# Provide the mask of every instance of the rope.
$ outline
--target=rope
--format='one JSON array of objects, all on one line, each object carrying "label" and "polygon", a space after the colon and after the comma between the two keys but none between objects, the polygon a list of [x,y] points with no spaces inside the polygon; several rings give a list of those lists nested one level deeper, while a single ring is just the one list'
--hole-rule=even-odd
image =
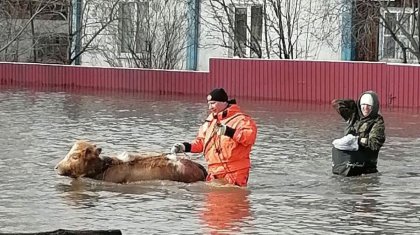
[{"label": "rope", "polygon": [[196,160],[200,159],[203,155],[204,154],[201,154],[195,157],[191,157],[193,156],[186,154],[185,152],[183,153],[186,158],[190,160]]},{"label": "rope", "polygon": [[[195,157],[193,157],[190,155],[184,152],[183,153],[184,156],[181,157],[184,158],[191,160],[196,160],[200,159],[203,155],[204,154],[201,154]],[[178,153],[172,154],[174,153],[164,153],[165,156],[169,155],[173,155],[178,156]]]},{"label": "rope", "polygon": [[220,124],[217,120],[216,123],[213,127],[213,130],[211,136],[212,140],[216,135],[217,139],[218,140],[214,140],[212,146],[215,148],[216,152],[217,157],[218,155],[219,161],[224,165],[222,165],[226,172],[228,172],[227,174],[232,182],[235,183],[237,182],[232,178],[231,171],[229,168],[229,167],[226,162],[224,162],[220,156],[221,154],[223,158],[224,158],[221,146],[222,146],[221,141],[221,136],[223,135],[218,135],[217,132],[218,128],[217,128]]}]

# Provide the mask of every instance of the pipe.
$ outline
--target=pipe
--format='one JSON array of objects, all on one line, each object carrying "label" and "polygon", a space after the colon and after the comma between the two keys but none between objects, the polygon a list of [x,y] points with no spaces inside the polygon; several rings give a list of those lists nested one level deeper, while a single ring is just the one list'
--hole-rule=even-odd
[{"label": "pipe", "polygon": [[187,54],[187,62],[186,64],[187,70],[197,70],[198,53],[199,33],[199,26],[200,4],[200,0],[189,0],[188,3],[188,19]]}]

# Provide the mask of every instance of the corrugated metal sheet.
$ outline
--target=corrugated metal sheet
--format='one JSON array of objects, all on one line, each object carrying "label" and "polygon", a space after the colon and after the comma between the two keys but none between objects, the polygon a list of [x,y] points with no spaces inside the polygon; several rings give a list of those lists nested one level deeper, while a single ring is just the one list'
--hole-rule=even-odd
[{"label": "corrugated metal sheet", "polygon": [[357,98],[362,91],[373,90],[378,93],[382,106],[393,107],[420,107],[419,91],[420,87],[420,66],[364,62],[336,62],[285,60],[224,59],[210,59],[210,72],[176,71],[164,70],[89,67],[12,63],[0,63],[0,80],[2,85],[16,86],[52,87],[61,89],[78,88],[107,89],[127,91],[151,92],[161,94],[205,95],[214,87],[224,87],[231,97],[246,97],[256,99],[326,103],[335,98]]},{"label": "corrugated metal sheet", "polygon": [[226,88],[231,95],[251,97],[259,99],[268,99],[292,101],[300,101],[322,103],[330,102],[332,99],[340,97],[356,98],[363,90],[375,90],[381,97],[383,103],[386,95],[387,74],[386,70],[388,65],[384,63],[366,63],[332,62],[308,61],[286,60],[244,60],[216,59],[211,61],[210,74],[211,86],[221,86]]},{"label": "corrugated metal sheet", "polygon": [[419,92],[420,84],[419,82],[420,78],[420,68],[417,66],[409,66],[393,65],[388,68],[388,73],[389,85],[387,91],[387,98],[388,102],[391,106],[400,107],[420,107],[420,102]]}]

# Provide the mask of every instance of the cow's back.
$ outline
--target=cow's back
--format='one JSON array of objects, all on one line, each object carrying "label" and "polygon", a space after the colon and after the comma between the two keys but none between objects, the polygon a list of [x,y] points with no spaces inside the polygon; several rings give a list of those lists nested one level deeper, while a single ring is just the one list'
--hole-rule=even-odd
[{"label": "cow's back", "polygon": [[109,182],[124,183],[152,180],[168,180],[188,183],[205,180],[207,173],[203,166],[188,159],[184,159],[172,160],[162,155],[163,156],[143,157],[136,158],[129,162],[125,162],[117,165],[110,166],[104,173],[104,180]]}]

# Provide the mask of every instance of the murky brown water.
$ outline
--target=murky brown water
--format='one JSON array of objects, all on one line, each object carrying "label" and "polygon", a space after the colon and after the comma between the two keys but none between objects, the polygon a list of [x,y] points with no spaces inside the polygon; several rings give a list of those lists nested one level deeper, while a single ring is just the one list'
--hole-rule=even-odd
[{"label": "murky brown water", "polygon": [[387,127],[387,142],[380,154],[379,174],[349,178],[338,177],[331,174],[330,150],[332,139],[341,137],[344,124],[333,110],[327,106],[237,100],[241,107],[256,119],[259,129],[258,138],[252,156],[253,165],[249,187],[245,189],[216,187],[201,183],[189,184],[161,181],[122,185],[103,183],[87,179],[76,181],[55,175],[53,167],[68,151],[75,139],[89,139],[102,146],[104,154],[117,153],[124,151],[168,151],[173,143],[194,139],[199,126],[206,115],[204,97],[175,97],[133,94],[78,92],[53,92],[7,89],[1,89],[0,94],[0,173],[0,232],[30,232],[60,229],[121,229],[124,234],[208,234],[216,232],[230,234],[397,234],[412,234],[420,231],[420,159],[420,123],[418,110],[387,110],[383,112]]}]

